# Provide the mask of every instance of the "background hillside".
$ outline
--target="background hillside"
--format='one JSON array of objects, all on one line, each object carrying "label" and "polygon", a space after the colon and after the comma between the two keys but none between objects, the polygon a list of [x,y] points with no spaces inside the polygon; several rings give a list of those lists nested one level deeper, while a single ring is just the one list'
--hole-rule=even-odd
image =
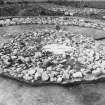
[{"label": "background hillside", "polygon": [[0,4],[4,4],[9,3],[7,4],[14,3],[19,3],[17,2],[22,3],[24,3],[29,2],[27,3],[34,2],[57,2],[57,3],[65,5],[66,4],[70,5],[74,5],[74,6],[78,4],[80,5],[84,5],[88,7],[101,8],[105,8],[105,0],[0,0]]},{"label": "background hillside", "polygon": [[0,16],[25,16],[29,15],[29,16],[33,15],[31,16],[46,15],[59,15],[61,14],[57,14],[53,11],[48,10],[40,6],[41,3],[45,2],[47,3],[67,6],[77,7],[82,8],[80,7],[94,8],[105,9],[105,0],[93,0],[95,1],[91,0],[0,0]]}]

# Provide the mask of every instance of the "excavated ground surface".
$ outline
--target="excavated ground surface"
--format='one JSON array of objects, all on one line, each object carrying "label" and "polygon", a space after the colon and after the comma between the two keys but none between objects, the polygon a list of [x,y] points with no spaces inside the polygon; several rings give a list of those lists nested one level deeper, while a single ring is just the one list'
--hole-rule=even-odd
[{"label": "excavated ground surface", "polygon": [[[80,85],[63,87],[59,86],[43,86],[33,87],[16,81],[5,78],[0,77],[0,105],[105,105],[105,83],[88,84],[84,84]],[[11,37],[13,36],[6,36],[5,32],[6,33],[10,32],[13,33],[18,31],[31,30],[44,29],[48,27],[50,28],[54,28],[54,26],[42,26],[29,25],[25,26],[13,26],[2,28],[0,28],[1,39],[3,36],[4,41],[6,41],[6,39]],[[70,26],[71,27],[61,27],[65,30],[68,30],[75,33],[84,33],[88,35],[91,35],[96,38],[99,37],[104,36],[105,32],[100,30],[96,30],[94,29],[74,27]]]},{"label": "excavated ground surface", "polygon": [[[0,77],[0,105],[105,105],[105,82],[100,82],[89,84],[84,84],[71,86],[69,85],[66,87],[53,85],[45,86],[37,86],[39,87],[33,86],[33,87],[23,83],[13,80],[6,78]],[[15,35],[15,32],[21,32],[25,30],[40,30],[48,28],[55,28],[55,26],[47,25],[23,25],[19,26],[12,26],[8,27],[0,28],[0,41],[6,42],[9,38],[13,37],[13,36],[9,36],[8,33],[13,33],[13,35]],[[88,28],[78,27],[68,26],[70,27],[60,27],[64,30],[66,30],[75,33],[80,33],[85,34],[89,36],[93,36],[95,39],[103,37],[105,37],[105,32],[97,29]],[[25,13],[29,15],[29,14],[26,10],[22,10],[18,15],[24,15]],[[17,14],[17,13],[14,8],[14,10],[11,14],[13,13]],[[7,15],[7,12],[3,12],[4,15]],[[29,13],[33,15],[33,12]],[[11,11],[12,6],[9,10]],[[95,5],[96,7],[96,2]],[[103,14],[102,17],[104,14],[103,12]],[[97,15],[100,16],[102,15]],[[99,18],[98,16],[97,18]],[[37,16],[37,13],[36,14]],[[94,18],[94,15],[93,16]]]}]

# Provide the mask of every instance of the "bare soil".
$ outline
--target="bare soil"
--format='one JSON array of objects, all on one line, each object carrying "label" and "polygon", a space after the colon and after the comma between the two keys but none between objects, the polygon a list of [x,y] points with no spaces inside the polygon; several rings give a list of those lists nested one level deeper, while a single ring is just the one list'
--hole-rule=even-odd
[{"label": "bare soil", "polygon": [[90,84],[86,84],[73,86],[64,87],[58,86],[46,86],[32,87],[28,85],[14,81],[15,80],[10,80],[6,78],[1,78],[0,76],[0,105],[105,105],[105,100],[104,102],[105,96],[105,83]]},{"label": "bare soil", "polygon": [[[7,27],[9,26],[5,27],[0,27],[0,34],[1,36],[5,36],[6,34],[6,37],[11,37],[5,33],[12,33],[14,36],[16,32],[21,32],[19,33],[26,31],[32,31],[41,30],[50,29],[54,29],[57,27],[54,25],[17,25],[15,26],[11,26]],[[91,28],[80,27],[76,26],[60,26],[60,27],[62,30],[72,32],[70,33],[84,34],[88,36],[90,36],[94,37],[94,39],[104,38],[105,36],[105,31]]]}]

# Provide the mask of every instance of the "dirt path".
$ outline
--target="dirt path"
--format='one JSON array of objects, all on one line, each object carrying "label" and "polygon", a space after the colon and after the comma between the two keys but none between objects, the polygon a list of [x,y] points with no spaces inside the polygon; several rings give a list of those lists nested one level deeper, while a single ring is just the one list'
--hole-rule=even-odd
[{"label": "dirt path", "polygon": [[11,80],[4,78],[0,78],[0,105],[105,105],[105,100],[104,102],[105,96],[105,83],[90,84],[78,85],[73,87],[73,86],[64,87],[60,86],[49,86],[33,87]]},{"label": "dirt path", "polygon": [[[53,25],[18,25],[16,26],[2,27],[0,27],[0,34],[1,36],[5,34],[6,33],[8,33],[21,32],[29,30],[33,31],[38,30],[51,29],[55,29],[55,26]],[[66,30],[74,33],[81,34],[86,34],[88,36],[93,36],[96,40],[97,38],[101,38],[105,37],[105,31],[91,28],[86,28],[75,26],[61,26],[62,29],[66,31]]]}]

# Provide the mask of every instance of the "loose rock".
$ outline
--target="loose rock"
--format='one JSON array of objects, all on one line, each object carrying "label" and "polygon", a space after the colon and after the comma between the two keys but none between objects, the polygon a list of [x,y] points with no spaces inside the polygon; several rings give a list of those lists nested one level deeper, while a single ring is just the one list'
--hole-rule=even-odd
[{"label": "loose rock", "polygon": [[82,73],[80,72],[75,72],[77,73],[73,73],[72,77],[73,75],[73,78],[82,78]]},{"label": "loose rock", "polygon": [[47,71],[43,72],[41,77],[42,79],[42,81],[48,81],[49,77],[47,73],[45,72]]},{"label": "loose rock", "polygon": [[36,72],[34,78],[35,80],[39,80],[40,79],[42,74],[38,72]]},{"label": "loose rock", "polygon": [[92,74],[96,76],[100,75],[101,73],[101,68],[97,68],[97,69],[92,71]]},{"label": "loose rock", "polygon": [[57,79],[57,83],[61,83],[63,79],[61,78],[63,77],[58,77]]}]

